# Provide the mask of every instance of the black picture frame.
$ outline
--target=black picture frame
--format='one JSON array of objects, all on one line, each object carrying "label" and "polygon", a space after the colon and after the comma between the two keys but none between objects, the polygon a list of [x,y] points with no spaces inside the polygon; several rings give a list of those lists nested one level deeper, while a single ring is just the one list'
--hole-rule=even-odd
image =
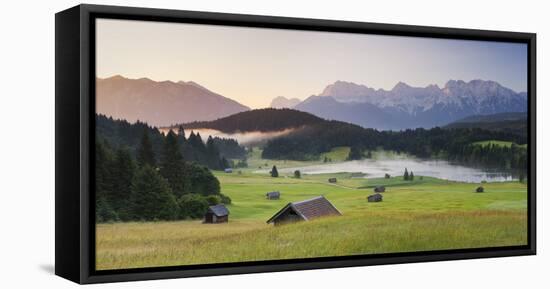
[{"label": "black picture frame", "polygon": [[[496,257],[528,255],[536,255],[536,33],[525,33],[387,24],[264,16],[109,6],[83,4],[57,13],[55,17],[55,48],[56,142],[55,249],[55,274],[78,283],[92,283],[203,276],[358,266]],[[132,19],[136,20],[271,28],[390,35],[511,42],[528,44],[528,128],[529,132],[528,161],[528,244],[524,246],[484,248],[335,257],[232,263],[95,271],[95,231],[94,172],[94,144],[95,82],[95,22],[96,18]]]}]

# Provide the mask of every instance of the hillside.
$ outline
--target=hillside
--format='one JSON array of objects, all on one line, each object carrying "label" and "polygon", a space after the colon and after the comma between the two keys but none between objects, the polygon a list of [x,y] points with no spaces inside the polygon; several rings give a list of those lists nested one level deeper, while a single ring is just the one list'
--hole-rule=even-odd
[{"label": "hillside", "polygon": [[153,126],[166,126],[171,124],[201,120],[211,120],[243,111],[249,110],[249,108],[235,101],[213,92],[194,82],[153,81],[147,78],[131,79],[120,76],[114,76],[106,79],[97,78],[96,83],[96,112],[102,114],[134,122],[138,120],[144,121]]},{"label": "hillside", "polygon": [[444,126],[445,129],[476,128],[493,131],[499,131],[516,134],[521,136],[526,137],[528,132],[527,127],[527,113],[498,113],[500,114],[482,115],[478,115],[470,116]]},{"label": "hillside", "polygon": [[[204,121],[187,123],[181,125],[186,129],[196,129],[201,128],[214,129],[225,133],[246,132],[260,131],[261,132],[269,132],[301,127],[325,122],[325,120],[311,114],[290,109],[284,109],[266,108],[237,113],[227,117],[217,119],[213,121]],[[179,125],[173,126],[178,127]]]},{"label": "hillside", "polygon": [[285,134],[268,140],[263,147],[262,158],[269,159],[304,160],[311,160],[318,159],[322,153],[326,153],[337,147],[348,147],[366,151],[381,148],[401,152],[406,152],[419,157],[431,157],[445,151],[449,158],[463,159],[462,148],[474,142],[495,139],[506,141],[511,141],[521,144],[526,142],[525,136],[507,131],[495,131],[480,129],[440,129],[442,128],[408,130],[399,132],[381,131],[362,127],[355,124],[339,121],[322,119],[311,114],[291,109],[274,109],[270,108],[243,112],[213,121],[205,122],[195,122],[182,125],[186,131],[199,128],[214,129],[229,134],[239,132],[271,132],[292,129]]}]

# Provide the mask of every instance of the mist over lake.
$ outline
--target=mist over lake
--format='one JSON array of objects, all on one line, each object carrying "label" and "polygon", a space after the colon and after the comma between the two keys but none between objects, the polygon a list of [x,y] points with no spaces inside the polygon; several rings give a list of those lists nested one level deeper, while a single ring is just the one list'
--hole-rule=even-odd
[{"label": "mist over lake", "polygon": [[[384,177],[386,173],[392,176],[402,176],[405,168],[414,172],[415,176],[426,176],[453,181],[473,183],[479,183],[483,181],[490,182],[501,182],[517,180],[517,176],[509,170],[503,169],[487,169],[480,167],[473,167],[438,159],[423,159],[404,154],[399,155],[388,151],[377,151],[372,159],[367,159],[310,165],[279,169],[280,173],[291,174],[296,170],[300,170],[304,174],[327,174],[348,172],[351,173],[362,173],[366,175],[365,178],[379,178]],[[286,135],[294,131],[296,129],[287,129],[279,131],[267,132],[262,132],[258,131],[250,132],[226,133],[213,129],[197,128],[199,129],[186,129],[187,136],[192,132],[199,133],[205,142],[209,136],[215,137],[235,139],[242,145],[256,145],[278,137]],[[255,170],[256,173],[269,173],[268,169]],[[170,130],[166,128],[161,128],[160,131],[165,134]]]},{"label": "mist over lake", "polygon": [[516,180],[510,171],[500,170],[488,170],[480,168],[475,168],[457,164],[454,164],[444,160],[428,160],[420,159],[408,156],[392,157],[382,157],[371,159],[367,159],[324,164],[280,169],[279,171],[285,173],[292,173],[296,170],[300,170],[302,174],[326,174],[346,172],[356,172],[366,174],[365,178],[382,178],[386,173],[392,176],[402,176],[406,167],[410,173],[412,171],[416,177],[423,176],[428,176],[453,181],[473,183],[479,183],[483,181],[492,182],[500,182]]}]

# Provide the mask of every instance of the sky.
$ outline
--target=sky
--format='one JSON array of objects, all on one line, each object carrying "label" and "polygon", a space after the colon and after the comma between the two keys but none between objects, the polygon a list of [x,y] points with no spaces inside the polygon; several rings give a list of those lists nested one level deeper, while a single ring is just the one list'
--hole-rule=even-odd
[{"label": "sky", "polygon": [[413,86],[426,86],[434,83],[442,88],[449,79],[469,81],[474,79],[493,80],[517,92],[527,91],[527,44],[480,41],[453,40],[413,37],[372,35],[331,32],[321,32],[173,23],[127,20],[98,19],[96,26],[96,77],[104,78],[116,75],[132,78],[146,77],[156,81],[193,81],[217,93],[235,100],[252,108],[268,107],[273,98],[280,96],[303,99],[322,92],[326,86],[340,80],[388,90],[401,81]]}]

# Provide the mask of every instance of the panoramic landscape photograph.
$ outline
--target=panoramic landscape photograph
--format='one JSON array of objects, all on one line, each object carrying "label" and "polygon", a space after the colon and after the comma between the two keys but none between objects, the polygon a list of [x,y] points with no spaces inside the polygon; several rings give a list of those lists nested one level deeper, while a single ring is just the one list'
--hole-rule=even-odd
[{"label": "panoramic landscape photograph", "polygon": [[527,44],[499,42],[293,30],[127,20],[96,19],[95,144],[95,270],[106,270],[262,261],[519,246],[528,244],[528,67]]}]

